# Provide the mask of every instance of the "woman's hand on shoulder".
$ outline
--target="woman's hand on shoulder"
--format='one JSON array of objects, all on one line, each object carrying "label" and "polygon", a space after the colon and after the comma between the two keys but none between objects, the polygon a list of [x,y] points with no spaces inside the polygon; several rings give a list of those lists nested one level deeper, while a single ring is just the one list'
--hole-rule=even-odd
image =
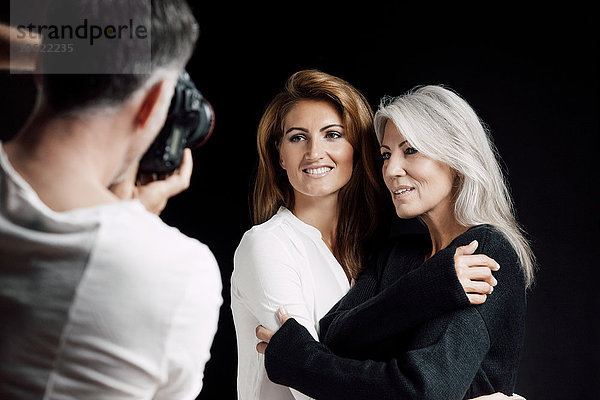
[{"label": "woman's hand on shoulder", "polygon": [[478,242],[475,240],[465,246],[461,246],[456,249],[454,256],[454,265],[457,276],[471,304],[481,304],[485,302],[488,294],[492,293],[494,287],[497,283],[496,279],[492,276],[492,271],[497,271],[500,267],[498,263],[493,259],[483,254],[473,254],[478,246]]}]

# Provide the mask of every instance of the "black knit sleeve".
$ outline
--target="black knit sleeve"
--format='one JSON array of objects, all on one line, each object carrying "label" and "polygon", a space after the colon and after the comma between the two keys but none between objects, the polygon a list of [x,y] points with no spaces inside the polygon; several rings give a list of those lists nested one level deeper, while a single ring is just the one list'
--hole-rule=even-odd
[{"label": "black knit sleeve", "polygon": [[331,323],[339,318],[347,312],[360,305],[371,298],[377,293],[378,287],[379,276],[381,272],[381,266],[387,259],[388,250],[385,250],[374,256],[369,261],[363,273],[359,276],[354,285],[343,298],[339,300],[331,309],[319,322],[319,335],[321,338],[327,335]]},{"label": "black knit sleeve", "polygon": [[[394,283],[376,295],[351,308],[341,308],[335,309],[325,317],[326,329],[321,325],[320,340],[327,345],[337,354],[359,354],[369,347],[390,336],[400,334],[422,323],[446,312],[468,306],[470,303],[456,275],[454,268],[454,250],[439,252],[416,269],[402,276]],[[397,251],[392,251],[383,268],[399,269],[406,267],[398,264],[404,261]]]},{"label": "black knit sleeve", "polygon": [[337,356],[325,345],[314,340],[305,328],[292,319],[288,320],[271,339],[265,354],[265,365],[268,376],[273,382],[294,388],[313,398],[334,400],[399,399],[458,400],[464,397],[489,347],[489,340],[485,325],[473,307],[458,312],[458,317],[447,320],[440,338],[430,345],[410,351],[389,361],[355,360]]}]

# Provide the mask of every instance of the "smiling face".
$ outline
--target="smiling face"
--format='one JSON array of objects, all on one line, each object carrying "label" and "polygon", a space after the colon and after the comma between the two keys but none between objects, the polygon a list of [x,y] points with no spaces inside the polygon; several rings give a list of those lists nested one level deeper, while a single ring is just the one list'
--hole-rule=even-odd
[{"label": "smiling face", "polygon": [[443,163],[432,159],[420,153],[408,143],[392,121],[388,121],[386,125],[383,139],[381,145],[381,152],[384,163],[382,169],[384,179],[393,199],[397,214],[401,218],[411,218],[419,216],[424,219],[446,220],[453,217],[452,205],[453,185],[455,175],[450,167]]},{"label": "smiling face", "polygon": [[351,177],[353,168],[353,148],[346,138],[345,128],[340,114],[334,105],[326,101],[308,100],[301,100],[286,115],[283,128],[283,135],[278,145],[280,154],[280,165],[285,169],[296,199],[302,196],[317,197],[336,195],[343,186],[347,184]]}]

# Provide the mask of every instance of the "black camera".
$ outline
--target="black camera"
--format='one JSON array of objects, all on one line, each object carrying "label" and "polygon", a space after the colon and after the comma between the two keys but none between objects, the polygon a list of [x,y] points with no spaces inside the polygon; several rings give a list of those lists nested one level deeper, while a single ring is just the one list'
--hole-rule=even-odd
[{"label": "black camera", "polygon": [[188,147],[192,149],[199,147],[205,143],[212,134],[214,127],[214,112],[212,107],[195,86],[187,72],[183,71],[180,75],[170,105],[166,121],[162,129],[141,160],[138,171],[140,174],[147,173],[167,174],[178,168],[182,164],[184,148]]}]

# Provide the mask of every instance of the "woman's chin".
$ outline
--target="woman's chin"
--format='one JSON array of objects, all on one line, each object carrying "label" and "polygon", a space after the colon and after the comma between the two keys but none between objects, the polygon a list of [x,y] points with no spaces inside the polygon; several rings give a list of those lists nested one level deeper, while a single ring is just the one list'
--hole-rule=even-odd
[{"label": "woman's chin", "polygon": [[396,212],[397,216],[401,219],[410,219],[418,217],[420,215],[419,213],[411,212],[410,210],[402,209],[396,207]]}]

